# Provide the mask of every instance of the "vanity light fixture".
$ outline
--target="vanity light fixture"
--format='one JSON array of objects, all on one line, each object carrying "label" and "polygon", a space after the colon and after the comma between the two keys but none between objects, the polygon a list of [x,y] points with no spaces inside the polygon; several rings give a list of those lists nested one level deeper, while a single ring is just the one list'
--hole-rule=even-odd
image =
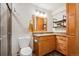
[{"label": "vanity light fixture", "polygon": [[35,16],[43,17],[46,18],[46,13],[38,10],[35,10]]}]

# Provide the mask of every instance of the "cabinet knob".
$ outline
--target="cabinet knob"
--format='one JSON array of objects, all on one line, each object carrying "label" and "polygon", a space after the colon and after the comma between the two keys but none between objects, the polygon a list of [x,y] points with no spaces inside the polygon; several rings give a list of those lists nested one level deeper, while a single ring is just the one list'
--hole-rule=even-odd
[{"label": "cabinet knob", "polygon": [[37,43],[39,41],[35,39],[34,42]]}]

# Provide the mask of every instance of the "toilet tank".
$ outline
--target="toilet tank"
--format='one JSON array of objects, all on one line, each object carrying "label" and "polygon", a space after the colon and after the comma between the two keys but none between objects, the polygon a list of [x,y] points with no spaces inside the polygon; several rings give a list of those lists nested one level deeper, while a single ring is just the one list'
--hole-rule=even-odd
[{"label": "toilet tank", "polygon": [[32,36],[31,35],[27,35],[25,36],[19,37],[19,44],[20,48],[24,48],[28,46],[29,46],[31,39],[32,41]]}]

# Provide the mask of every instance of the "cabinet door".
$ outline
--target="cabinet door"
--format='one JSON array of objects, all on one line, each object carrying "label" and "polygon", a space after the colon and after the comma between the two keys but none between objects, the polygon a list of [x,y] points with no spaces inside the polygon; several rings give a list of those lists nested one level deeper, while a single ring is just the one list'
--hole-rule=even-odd
[{"label": "cabinet door", "polygon": [[43,36],[35,38],[39,41],[36,43],[34,43],[34,47],[35,53],[36,55],[40,55],[41,56],[53,51],[54,49],[55,51],[55,36]]},{"label": "cabinet door", "polygon": [[42,42],[38,43],[39,48],[38,49],[39,54],[37,54],[41,56],[45,54],[45,42],[44,41],[40,41]]},{"label": "cabinet door", "polygon": [[76,37],[74,36],[68,36],[68,55],[71,56],[75,56],[76,54],[76,49],[77,51],[76,44]]},{"label": "cabinet door", "polygon": [[75,20],[75,15],[73,14],[69,16],[68,17],[68,22],[67,26],[68,24],[68,29],[67,34],[71,35],[75,35],[75,34],[76,30],[75,32],[76,28],[75,24],[77,24],[75,22],[76,18]]},{"label": "cabinet door", "polygon": [[51,51],[55,50],[55,41],[56,37],[54,36],[49,36],[48,39],[49,37],[48,41],[49,45],[49,52],[51,52]]},{"label": "cabinet door", "polygon": [[39,45],[38,52],[39,54],[37,55],[44,55],[48,53],[49,47],[48,39],[45,37],[41,37],[39,38],[38,47]]},{"label": "cabinet door", "polygon": [[67,5],[66,8],[67,6],[67,11],[69,15],[75,13],[76,6],[75,8],[76,4],[74,3],[69,3],[65,5]]},{"label": "cabinet door", "polygon": [[71,3],[69,4],[67,4],[67,34],[71,35],[75,35],[75,27],[76,29],[75,22],[76,18],[75,15],[76,17],[75,12],[76,11],[75,8],[76,10],[75,6],[76,8],[75,4]]}]

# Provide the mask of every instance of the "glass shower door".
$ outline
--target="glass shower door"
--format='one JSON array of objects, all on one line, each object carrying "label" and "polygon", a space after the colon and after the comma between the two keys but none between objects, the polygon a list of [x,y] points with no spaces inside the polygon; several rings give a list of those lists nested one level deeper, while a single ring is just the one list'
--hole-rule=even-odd
[{"label": "glass shower door", "polygon": [[6,3],[1,3],[0,10],[0,54],[1,56],[5,56],[12,55],[10,54],[11,52],[11,41],[10,43],[11,39],[11,15],[9,11],[8,7]]}]

